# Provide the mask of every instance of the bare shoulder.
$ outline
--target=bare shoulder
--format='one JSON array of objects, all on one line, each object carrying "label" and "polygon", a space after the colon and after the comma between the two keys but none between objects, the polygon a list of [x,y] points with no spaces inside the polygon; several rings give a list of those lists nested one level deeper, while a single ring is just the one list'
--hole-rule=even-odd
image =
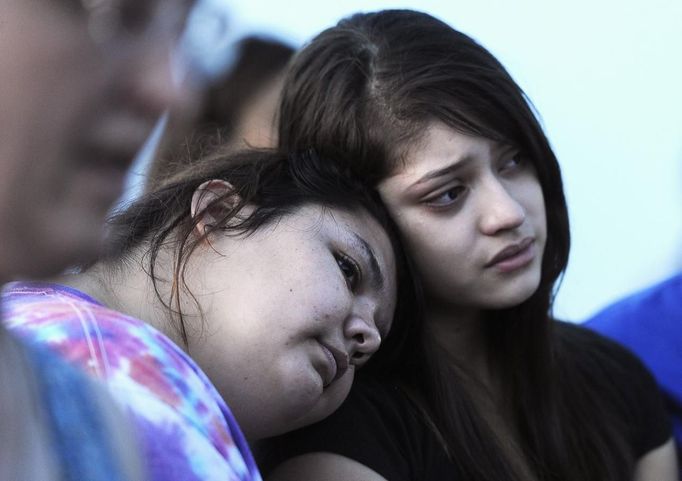
[{"label": "bare shoulder", "polygon": [[386,479],[371,469],[360,463],[344,456],[336,454],[321,452],[309,453],[286,460],[271,472],[265,481],[299,481],[303,479],[314,479],[320,481],[386,481]]},{"label": "bare shoulder", "polygon": [[678,477],[676,452],[673,439],[670,439],[663,445],[650,451],[639,459],[636,465],[636,469],[634,479],[636,481],[676,481]]}]

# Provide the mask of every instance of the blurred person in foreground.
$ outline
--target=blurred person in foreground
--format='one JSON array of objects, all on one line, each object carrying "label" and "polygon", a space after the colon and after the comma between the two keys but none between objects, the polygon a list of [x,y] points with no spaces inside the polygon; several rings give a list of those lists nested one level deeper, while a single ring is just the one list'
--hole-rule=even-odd
[{"label": "blurred person in foreground", "polygon": [[[611,304],[586,321],[584,325],[618,342],[632,350],[647,366],[653,374],[660,387],[673,421],[673,431],[679,460],[682,455],[682,271],[664,281],[628,296]],[[679,475],[682,480],[682,466]]]},{"label": "blurred person in foreground", "polygon": [[[93,258],[99,251],[105,214],[122,189],[123,177],[132,159],[164,109],[172,105],[190,105],[193,97],[172,78],[171,60],[192,1],[0,0],[0,198],[0,283],[20,277],[39,278],[56,273],[71,265]],[[0,326],[0,480],[121,480],[140,479],[134,444],[112,402],[100,388],[44,350],[18,342]]]},{"label": "blurred person in foreground", "polygon": [[162,181],[181,169],[189,162],[197,159],[217,149],[232,150],[249,147],[258,148],[274,147],[277,143],[277,130],[275,126],[275,118],[286,67],[295,51],[293,47],[276,39],[250,35],[240,40],[236,46],[237,56],[229,73],[223,80],[213,84],[204,98],[203,105],[195,121],[193,129],[178,143],[168,143],[160,154],[155,157],[150,166],[145,191],[150,192]]}]

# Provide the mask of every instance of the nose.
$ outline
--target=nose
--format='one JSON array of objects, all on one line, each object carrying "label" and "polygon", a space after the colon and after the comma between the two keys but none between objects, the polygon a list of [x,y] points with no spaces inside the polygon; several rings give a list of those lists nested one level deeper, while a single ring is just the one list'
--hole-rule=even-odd
[{"label": "nose", "polygon": [[353,315],[346,321],[344,328],[344,335],[349,346],[349,356],[351,364],[360,364],[365,362],[373,354],[379,349],[381,342],[381,336],[374,322],[365,320],[361,316]]},{"label": "nose", "polygon": [[479,219],[480,231],[486,235],[494,235],[502,231],[512,230],[522,225],[526,218],[526,213],[524,208],[505,185],[497,179],[489,181],[488,186],[480,191],[479,202],[481,215]]},{"label": "nose", "polygon": [[166,38],[155,36],[151,36],[144,45],[140,45],[126,60],[128,71],[126,89],[126,100],[138,114],[146,118],[155,119],[168,109],[173,111],[174,116],[184,117],[190,115],[197,106],[200,92],[199,88],[184,79],[182,68],[177,60],[174,52],[177,42],[172,37]]}]

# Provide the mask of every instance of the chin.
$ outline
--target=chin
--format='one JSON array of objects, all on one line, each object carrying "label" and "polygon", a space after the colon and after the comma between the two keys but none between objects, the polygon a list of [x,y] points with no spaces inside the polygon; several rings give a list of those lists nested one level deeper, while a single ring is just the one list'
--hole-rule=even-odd
[{"label": "chin", "polygon": [[279,432],[283,433],[310,425],[325,419],[339,408],[348,395],[352,384],[352,376],[344,376],[329,386],[313,394],[299,389],[293,390],[285,397],[286,401],[281,403],[280,419],[285,420],[281,425]]},{"label": "chin", "polygon": [[42,249],[34,246],[20,257],[21,260],[17,263],[17,268],[14,274],[17,278],[38,279],[44,278],[60,274],[66,270],[86,263],[97,258],[98,251],[93,250],[90,245],[80,249],[72,248],[57,248],[53,245],[46,246]]},{"label": "chin", "polygon": [[537,290],[539,286],[539,282],[535,283],[532,283],[510,292],[506,298],[502,300],[501,305],[497,308],[509,308],[517,306],[528,300]]},{"label": "chin", "polygon": [[540,282],[539,272],[537,276],[528,276],[524,278],[517,279],[503,286],[493,287],[488,291],[496,294],[487,298],[484,302],[486,308],[493,309],[505,309],[515,307],[528,300],[538,289]]},{"label": "chin", "polygon": [[286,402],[278,403],[271,413],[275,415],[267,421],[267,432],[261,437],[268,437],[277,436],[315,423],[325,418],[327,415],[318,415],[314,406],[305,406],[296,403],[292,403],[292,399],[287,399]]},{"label": "chin", "polygon": [[310,409],[303,409],[299,406],[297,407],[296,412],[289,412],[293,415],[281,416],[285,420],[281,425],[277,434],[282,434],[311,425],[323,420],[334,412],[343,403],[340,401],[333,406],[321,405],[326,403],[319,403]]},{"label": "chin", "polygon": [[103,252],[104,244],[102,236],[93,236],[91,232],[89,232],[73,242],[70,246],[65,246],[63,253],[60,257],[64,260],[69,260],[68,266],[87,263],[97,259]]}]

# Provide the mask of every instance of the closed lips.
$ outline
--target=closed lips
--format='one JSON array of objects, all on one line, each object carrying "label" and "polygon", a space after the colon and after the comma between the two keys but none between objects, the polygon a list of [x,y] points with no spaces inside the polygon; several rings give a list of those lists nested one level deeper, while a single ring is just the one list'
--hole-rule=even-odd
[{"label": "closed lips", "polygon": [[491,267],[495,265],[508,259],[513,257],[527,249],[536,240],[532,237],[526,237],[520,242],[506,247],[497,253],[484,267]]},{"label": "closed lips", "polygon": [[324,387],[326,387],[345,374],[349,366],[348,359],[348,355],[344,352],[326,343],[320,342],[322,350],[327,358],[330,369],[326,380],[324,378]]}]

